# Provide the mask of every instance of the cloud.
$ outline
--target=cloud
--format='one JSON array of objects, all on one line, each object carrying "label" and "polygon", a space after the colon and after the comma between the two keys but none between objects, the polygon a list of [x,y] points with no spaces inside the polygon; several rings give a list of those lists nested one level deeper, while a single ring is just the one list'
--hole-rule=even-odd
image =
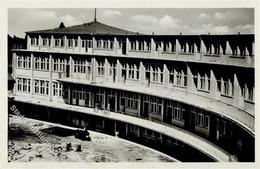
[{"label": "cloud", "polygon": [[221,25],[207,24],[204,24],[200,25],[193,25],[190,29],[192,34],[209,34],[207,33],[214,34],[237,34],[239,32],[243,34],[248,33],[253,33],[254,31],[254,26],[249,24],[245,25],[239,25],[233,26]]},{"label": "cloud", "polygon": [[61,22],[65,22],[64,23],[66,27],[68,26],[80,24],[82,23],[82,21],[77,19],[77,18],[74,17],[70,15],[64,15],[66,16],[62,16],[57,19]]},{"label": "cloud", "polygon": [[103,10],[101,14],[103,16],[101,17],[114,18],[118,16],[120,16],[123,14],[119,11],[115,10],[104,10],[104,12]]},{"label": "cloud", "polygon": [[160,26],[166,28],[168,27],[171,28],[177,27],[179,22],[181,22],[177,19],[174,19],[170,16],[168,15],[166,15],[160,19],[159,22]]},{"label": "cloud", "polygon": [[132,19],[132,20],[140,23],[149,24],[155,24],[159,22],[158,18],[154,17],[155,16],[145,15],[136,15],[130,18]]},{"label": "cloud", "polygon": [[169,34],[169,30],[171,33],[174,29],[175,28],[179,27],[180,20],[172,18],[172,17],[168,15],[164,15],[163,17],[159,18],[149,15],[134,15],[136,16],[132,16],[131,19],[137,25],[136,28],[141,32],[154,32],[157,34],[161,34],[165,33]]},{"label": "cloud", "polygon": [[198,19],[203,21],[207,21],[211,19],[211,16],[209,14],[205,13],[201,13],[198,17]]}]

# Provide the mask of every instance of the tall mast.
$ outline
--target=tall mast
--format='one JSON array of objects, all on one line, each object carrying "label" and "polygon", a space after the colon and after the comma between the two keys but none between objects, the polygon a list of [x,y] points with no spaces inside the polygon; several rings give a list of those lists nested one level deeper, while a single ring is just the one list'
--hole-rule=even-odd
[{"label": "tall mast", "polygon": [[94,19],[95,23],[97,21],[96,16],[96,9],[95,7]]}]

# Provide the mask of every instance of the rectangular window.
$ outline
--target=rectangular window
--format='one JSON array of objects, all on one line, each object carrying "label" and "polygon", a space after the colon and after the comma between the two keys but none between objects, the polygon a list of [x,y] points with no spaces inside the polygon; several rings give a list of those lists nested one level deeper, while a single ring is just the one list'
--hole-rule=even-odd
[{"label": "rectangular window", "polygon": [[17,59],[17,66],[18,68],[22,68],[23,67],[22,63],[23,61],[23,57],[22,56],[18,56]]},{"label": "rectangular window", "polygon": [[68,47],[73,47],[73,39],[68,39]]},{"label": "rectangular window", "polygon": [[132,41],[130,42],[131,46],[131,50],[136,50],[136,41]]},{"label": "rectangular window", "polygon": [[163,81],[163,68],[158,65],[152,65],[152,80],[153,82],[162,83]]},{"label": "rectangular window", "polygon": [[75,47],[78,47],[78,40],[76,39],[74,41],[75,43]]},{"label": "rectangular window", "polygon": [[138,109],[139,100],[137,95],[133,93],[128,93],[126,100],[127,98],[127,108],[134,109]]},{"label": "rectangular window", "polygon": [[205,115],[205,125],[204,123],[205,127],[204,125],[205,128],[209,128],[209,116]]},{"label": "rectangular window", "polygon": [[181,104],[179,103],[178,102],[174,108],[174,111],[173,118],[177,120],[184,121],[183,115],[183,111],[184,113],[185,109],[183,109]]},{"label": "rectangular window", "polygon": [[45,81],[41,80],[40,81],[40,94],[45,94]]},{"label": "rectangular window", "polygon": [[102,48],[102,41],[100,40],[95,41],[97,42],[97,48]]},{"label": "rectangular window", "polygon": [[53,96],[58,96],[58,83],[56,82],[51,83],[53,84]]},{"label": "rectangular window", "polygon": [[204,115],[200,113],[198,113],[197,116],[197,126],[204,127]]},{"label": "rectangular window", "polygon": [[38,80],[34,80],[34,93],[39,94],[39,81]]},{"label": "rectangular window", "polygon": [[17,90],[20,91],[22,90],[22,79],[21,78],[17,78]]},{"label": "rectangular window", "polygon": [[127,68],[128,70],[128,77],[126,78],[131,79],[138,80],[139,78],[139,65],[138,65],[134,63],[129,63]]},{"label": "rectangular window", "polygon": [[22,81],[23,86],[23,90],[21,90],[27,92],[27,87],[28,83],[27,85],[27,79],[23,78]]},{"label": "rectangular window", "polygon": [[48,39],[47,38],[43,38],[43,46],[48,46]]},{"label": "rectangular window", "polygon": [[86,60],[82,60],[81,59],[77,60],[74,60],[74,73],[86,73]]},{"label": "rectangular window", "polygon": [[105,73],[104,60],[100,60],[96,62],[98,62],[98,68],[97,66],[98,70],[98,75],[103,76]]}]

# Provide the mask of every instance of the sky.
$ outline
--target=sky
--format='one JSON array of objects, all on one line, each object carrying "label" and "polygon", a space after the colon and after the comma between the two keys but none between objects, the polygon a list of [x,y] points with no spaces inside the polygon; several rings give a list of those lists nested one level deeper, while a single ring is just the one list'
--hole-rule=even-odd
[{"label": "sky", "polygon": [[[145,34],[161,34],[174,35],[182,33],[183,35],[196,34],[236,34],[240,31],[240,34],[250,33],[254,33],[254,8],[144,8],[117,8],[113,9],[105,8],[97,8],[97,21],[113,26],[128,30]],[[57,28],[61,22],[64,22],[65,26],[69,26],[91,22],[94,18],[94,8],[88,8],[81,9],[77,8],[71,9],[43,8],[8,8],[8,33],[12,36],[24,37],[26,31],[49,29]]]}]

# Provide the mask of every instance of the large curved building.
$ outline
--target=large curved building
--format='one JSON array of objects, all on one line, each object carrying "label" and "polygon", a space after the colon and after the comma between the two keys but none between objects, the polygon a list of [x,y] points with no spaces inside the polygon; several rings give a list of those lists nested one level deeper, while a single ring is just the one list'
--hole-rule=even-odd
[{"label": "large curved building", "polygon": [[255,101],[254,58],[254,34],[215,35],[147,35],[120,29],[95,21],[68,27],[26,32],[27,42],[27,49],[12,49],[13,71],[12,75],[16,82],[13,93],[13,101],[22,109],[26,109],[23,114],[36,118],[82,127],[102,132],[135,141],[154,148],[171,155],[181,161],[255,161],[255,120],[254,105]]}]

